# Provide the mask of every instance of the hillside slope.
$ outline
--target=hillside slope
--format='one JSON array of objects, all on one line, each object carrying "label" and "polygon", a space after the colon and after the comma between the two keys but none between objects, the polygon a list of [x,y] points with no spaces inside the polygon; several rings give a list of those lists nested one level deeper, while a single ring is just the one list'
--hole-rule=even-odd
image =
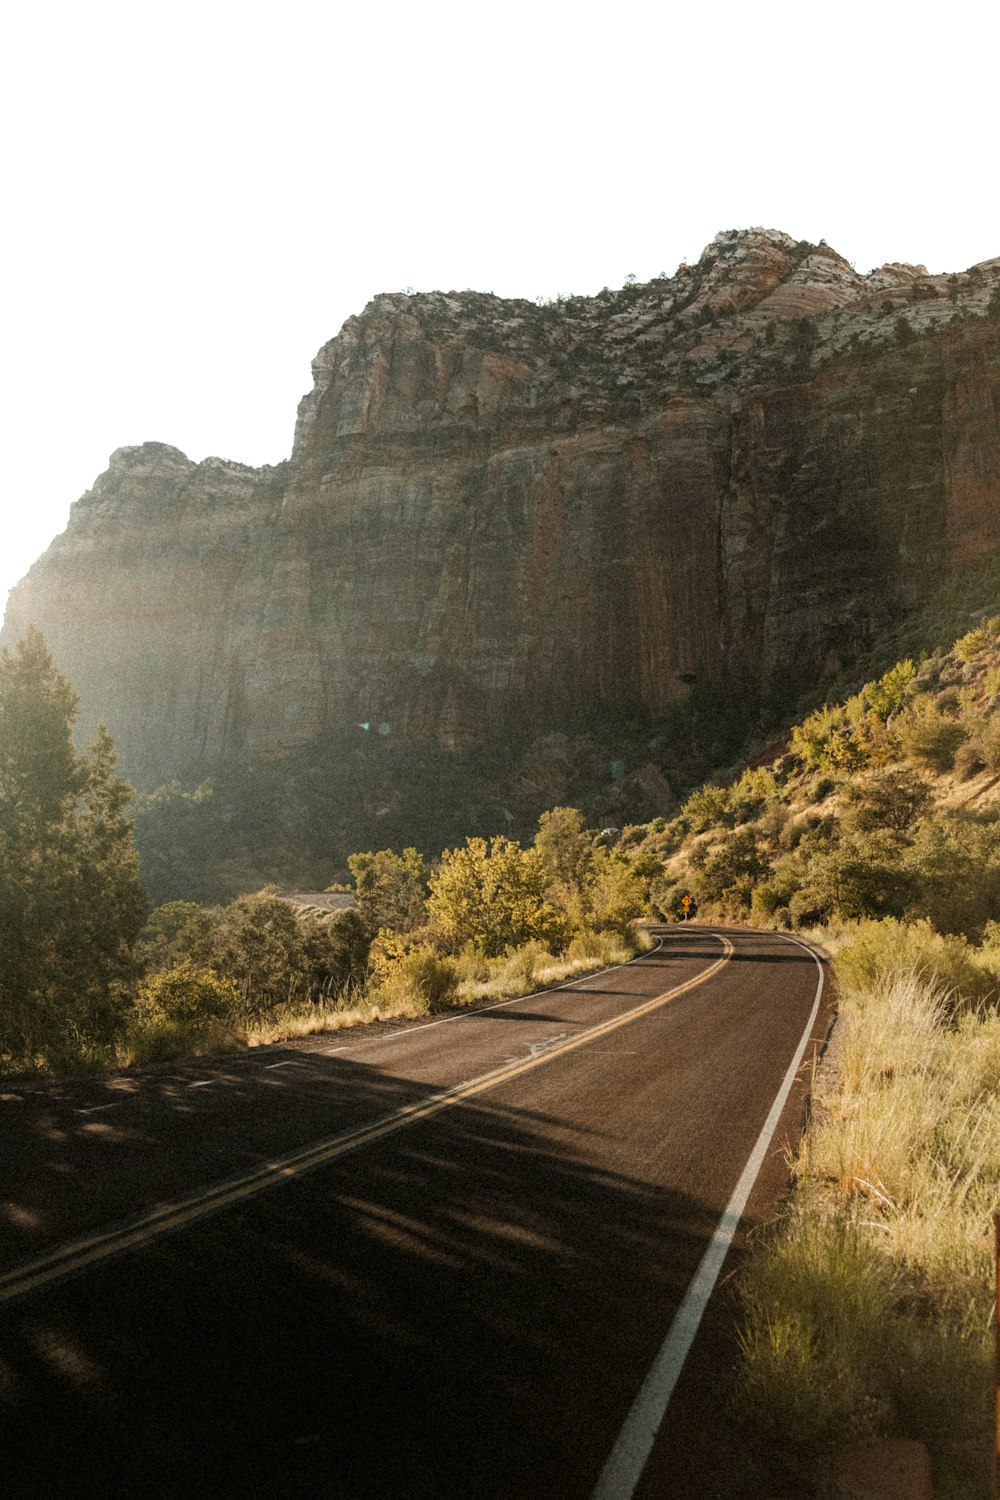
[{"label": "hillside slope", "polygon": [[819,708],[792,729],[783,752],[726,784],[707,784],[692,793],[676,817],[627,830],[625,847],[664,860],[664,875],[655,896],[664,913],[674,914],[687,894],[702,914],[768,925],[808,927],[833,921],[888,917],[913,922],[928,919],[937,930],[978,941],[1000,917],[1000,615],[985,618],[948,650],[918,661],[903,660],[847,700]]}]

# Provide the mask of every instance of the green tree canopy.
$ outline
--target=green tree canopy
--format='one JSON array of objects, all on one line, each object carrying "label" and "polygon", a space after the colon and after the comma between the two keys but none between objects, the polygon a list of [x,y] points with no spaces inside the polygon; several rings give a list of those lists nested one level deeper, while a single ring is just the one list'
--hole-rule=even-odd
[{"label": "green tree canopy", "polygon": [[561,942],[565,936],[559,916],[544,899],[545,872],[538,850],[525,850],[516,842],[499,835],[488,843],[482,838],[469,838],[463,847],[444,851],[439,869],[430,879],[429,913],[432,923],[447,944],[456,950],[471,941],[486,957],[494,957],[535,938],[543,942]]},{"label": "green tree canopy", "polygon": [[355,885],[358,912],[370,937],[374,937],[382,927],[406,933],[420,927],[426,920],[426,901],[427,879],[423,856],[413,847],[404,849],[401,856],[390,849],[352,854],[347,860]]},{"label": "green tree canopy", "polygon": [[41,634],[32,627],[12,651],[0,650],[0,951],[0,1053],[21,1062],[110,1040],[123,1013],[126,982],[134,975],[133,947],[148,910],[126,811],[132,792],[116,774],[114,746],[102,727],[94,744],[79,755],[71,737],[78,702],[67,680],[56,669]]}]

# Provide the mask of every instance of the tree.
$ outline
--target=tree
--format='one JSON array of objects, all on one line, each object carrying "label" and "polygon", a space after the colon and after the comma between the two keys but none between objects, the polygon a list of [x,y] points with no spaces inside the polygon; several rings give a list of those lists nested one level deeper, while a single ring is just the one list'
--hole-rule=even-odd
[{"label": "tree", "polygon": [[135,974],[132,950],[148,911],[126,809],[133,792],[116,774],[114,747],[104,728],[83,756],[75,750],[72,735],[78,702],[67,680],[56,670],[41,634],[32,627],[12,651],[0,651],[0,951],[0,1053],[19,1061],[73,1054],[111,1039],[125,1012],[127,983]]},{"label": "tree", "polygon": [[541,866],[545,900],[562,915],[568,927],[578,931],[587,927],[591,893],[596,873],[594,836],[585,830],[583,814],[576,808],[559,806],[541,814],[533,846]]},{"label": "tree", "polygon": [[915,331],[904,315],[900,315],[895,321],[894,330],[897,343],[902,347],[906,347],[915,340],[917,336]]},{"label": "tree", "polygon": [[419,928],[426,920],[426,870],[422,855],[415,848],[406,848],[400,856],[390,849],[352,854],[347,860],[355,885],[358,912],[371,938],[383,927],[404,933]]},{"label": "tree", "polygon": [[898,662],[878,680],[866,684],[863,691],[864,699],[870,711],[885,721],[899,711],[904,701],[907,690],[916,675],[916,669],[912,660],[908,658]]},{"label": "tree", "polygon": [[769,872],[769,867],[752,828],[746,827],[727,838],[705,862],[693,883],[696,897],[701,903],[723,902],[749,907],[751,901],[754,884]]},{"label": "tree", "polygon": [[564,926],[555,910],[543,899],[545,873],[538,850],[525,850],[517,843],[499,835],[488,844],[483,838],[469,838],[463,847],[444,851],[439,870],[431,877],[428,909],[433,925],[453,950],[458,950],[467,942],[473,943],[486,957],[496,957],[532,939],[548,942],[561,942],[565,938]]},{"label": "tree", "polygon": [[642,915],[648,905],[644,878],[623,854],[598,847],[595,851],[593,879],[588,891],[589,910],[586,915],[586,923],[594,932],[613,931],[623,935],[627,932],[632,919]]},{"label": "tree", "polygon": [[850,783],[844,790],[845,822],[848,827],[864,832],[884,828],[900,837],[904,836],[932,802],[930,785],[915,769],[905,766],[895,766],[860,777]]},{"label": "tree", "polygon": [[260,1016],[282,1002],[309,997],[309,973],[302,929],[290,904],[266,893],[241,897],[215,912],[209,962],[214,971],[235,982],[245,1016]]}]

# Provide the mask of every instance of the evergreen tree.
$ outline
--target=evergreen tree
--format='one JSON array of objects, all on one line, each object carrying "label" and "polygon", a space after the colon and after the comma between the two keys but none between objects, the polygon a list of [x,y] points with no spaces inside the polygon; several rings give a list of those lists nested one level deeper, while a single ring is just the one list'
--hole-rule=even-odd
[{"label": "evergreen tree", "polygon": [[126,809],[132,790],[116,775],[113,743],[104,728],[84,755],[77,754],[72,736],[78,702],[68,682],[55,668],[41,634],[32,627],[12,652],[0,651],[0,953],[0,1054],[14,1060],[71,1055],[112,1037],[125,1003],[125,985],[135,972],[131,953],[148,911]]}]

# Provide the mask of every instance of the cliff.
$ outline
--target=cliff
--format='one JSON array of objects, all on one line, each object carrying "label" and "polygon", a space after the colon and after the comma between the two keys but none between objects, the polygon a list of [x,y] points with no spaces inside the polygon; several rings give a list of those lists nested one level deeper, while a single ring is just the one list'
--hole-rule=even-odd
[{"label": "cliff", "polygon": [[693,694],[737,696],[751,720],[851,663],[878,632],[919,604],[940,582],[1000,545],[1000,321],[1000,259],[950,278],[895,264],[861,277],[831,248],[758,230],[724,233],[672,277],[541,306],[472,292],[379,296],[317,354],[289,462],[259,471],[213,458],[197,465],[162,443],[121,450],[73,509],[70,523],[10,597],[3,640],[36,622],[82,698],[84,731],[104,719],[120,748],[123,769],[143,786],[249,764],[354,731],[462,751],[489,741],[509,746],[511,761],[535,738],[624,713],[669,714]]}]

